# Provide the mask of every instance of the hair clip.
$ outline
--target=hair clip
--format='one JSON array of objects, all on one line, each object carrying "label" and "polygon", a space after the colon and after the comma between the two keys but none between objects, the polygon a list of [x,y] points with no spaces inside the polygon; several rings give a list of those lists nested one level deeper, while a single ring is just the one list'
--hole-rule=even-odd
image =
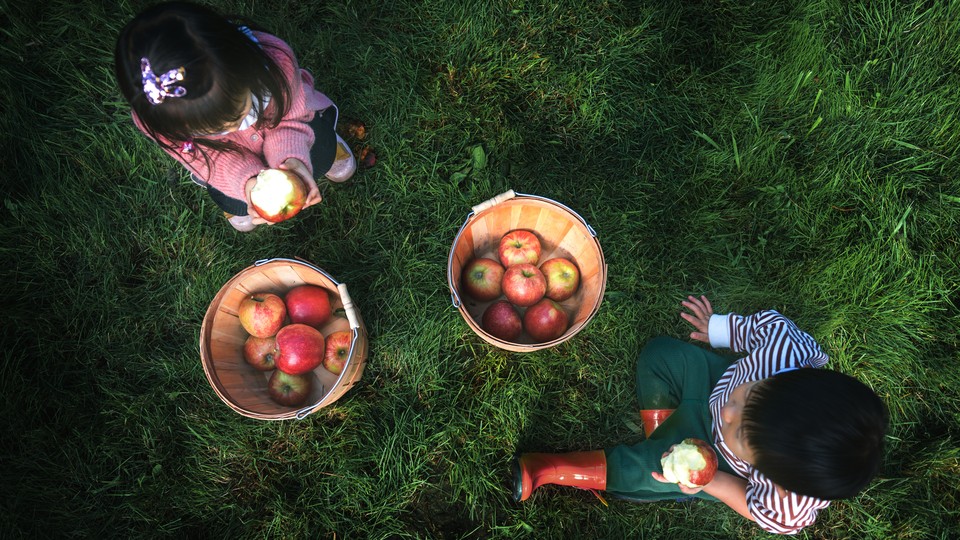
[{"label": "hair clip", "polygon": [[158,77],[153,71],[147,57],[141,58],[141,69],[143,90],[147,98],[153,105],[157,105],[163,102],[166,97],[181,97],[186,94],[186,89],[182,86],[174,84],[184,79],[184,67],[169,70]]},{"label": "hair clip", "polygon": [[184,153],[191,153],[194,149],[194,143],[192,138],[185,141],[184,141],[181,147],[181,152]]}]

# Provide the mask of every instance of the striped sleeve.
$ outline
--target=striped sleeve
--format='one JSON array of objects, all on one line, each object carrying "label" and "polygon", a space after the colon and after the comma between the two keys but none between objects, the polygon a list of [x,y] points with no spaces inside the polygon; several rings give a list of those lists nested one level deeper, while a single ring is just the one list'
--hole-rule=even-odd
[{"label": "striped sleeve", "polygon": [[829,501],[800,495],[785,490],[779,491],[775,484],[755,471],[751,476],[747,489],[747,501],[749,510],[758,525],[766,531],[778,534],[794,534],[815,522],[819,511],[829,506]]},{"label": "striped sleeve", "polygon": [[727,317],[730,347],[734,352],[745,352],[749,355],[743,359],[744,367],[754,371],[757,376],[766,377],[788,369],[806,367],[821,367],[827,363],[828,358],[811,336],[799,329],[793,322],[774,310],[766,310],[750,316],[731,314]]}]

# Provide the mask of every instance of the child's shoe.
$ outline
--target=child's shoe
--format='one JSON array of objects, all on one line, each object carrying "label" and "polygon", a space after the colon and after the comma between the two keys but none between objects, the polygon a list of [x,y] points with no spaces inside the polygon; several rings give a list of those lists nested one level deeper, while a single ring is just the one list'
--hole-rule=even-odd
[{"label": "child's shoe", "polygon": [[336,134],[337,146],[335,159],[329,170],[325,173],[325,177],[331,181],[339,183],[344,182],[350,179],[356,171],[357,167],[357,162],[348,144],[341,138],[339,134]]},{"label": "child's shoe", "polygon": [[226,212],[224,212],[224,216],[233,228],[241,232],[250,232],[258,226],[252,222],[252,218],[250,215],[242,216],[233,215]]}]

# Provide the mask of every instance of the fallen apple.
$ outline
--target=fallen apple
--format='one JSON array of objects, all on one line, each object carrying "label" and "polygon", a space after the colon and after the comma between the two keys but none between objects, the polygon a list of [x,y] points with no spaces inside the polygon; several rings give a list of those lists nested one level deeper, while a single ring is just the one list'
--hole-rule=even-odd
[{"label": "fallen apple", "polygon": [[323,367],[332,373],[338,375],[341,373],[346,364],[353,339],[353,332],[344,330],[331,333],[325,339],[325,353],[322,363]]},{"label": "fallen apple", "polygon": [[692,488],[702,487],[712,481],[717,470],[718,464],[716,453],[706,441],[694,438],[686,438],[681,443],[674,445],[669,453],[661,459],[664,478],[670,482],[677,483]]},{"label": "fallen apple", "polygon": [[557,257],[549,260],[540,265],[540,269],[546,279],[546,297],[559,302],[566,300],[572,297],[579,286],[580,280],[580,272],[576,265],[570,260],[565,258]]},{"label": "fallen apple", "polygon": [[312,326],[318,329],[328,322],[332,314],[332,310],[329,292],[325,288],[315,285],[305,284],[294,287],[287,292],[284,299],[291,323],[300,323]]},{"label": "fallen apple", "polygon": [[555,301],[545,298],[527,309],[524,315],[523,322],[524,330],[537,342],[543,343],[560,337],[568,329],[568,315]]},{"label": "fallen apple", "polygon": [[276,335],[276,341],[277,351],[275,360],[277,369],[286,373],[294,375],[299,375],[310,372],[320,365],[323,359],[325,351],[325,343],[323,334],[317,329],[302,323],[294,323],[283,327]]},{"label": "fallen apple", "polygon": [[250,192],[250,201],[253,208],[259,216],[270,222],[275,223],[290,219],[300,212],[306,201],[307,189],[303,181],[294,172],[281,169],[265,169],[258,174],[254,185]]},{"label": "fallen apple", "polygon": [[509,301],[501,300],[491,304],[483,313],[481,325],[485,331],[498,338],[507,341],[513,341],[521,335],[523,329],[521,317],[514,306]]},{"label": "fallen apple", "polygon": [[498,248],[498,254],[500,261],[504,267],[508,268],[512,265],[526,263],[537,265],[541,252],[541,244],[536,234],[530,231],[521,229],[517,229],[509,232],[501,238]]},{"label": "fallen apple", "polygon": [[512,303],[521,307],[531,306],[539,301],[544,297],[546,290],[546,281],[541,271],[534,264],[524,263],[514,265],[507,268],[504,274],[502,282],[502,290],[505,297]]},{"label": "fallen apple", "polygon": [[499,262],[489,258],[474,258],[463,267],[461,283],[464,290],[469,296],[481,301],[488,301],[498,298],[502,293],[501,285],[505,270]]},{"label": "fallen apple", "polygon": [[283,325],[286,317],[286,307],[283,300],[277,294],[267,293],[253,294],[243,299],[238,306],[238,315],[239,321],[244,330],[251,335],[263,338],[275,335]]},{"label": "fallen apple", "polygon": [[268,371],[275,368],[276,345],[276,341],[274,336],[263,338],[251,335],[246,340],[244,344],[243,351],[244,358],[247,363],[259,371]]},{"label": "fallen apple", "polygon": [[281,405],[292,407],[302,405],[306,400],[310,393],[312,386],[312,375],[292,375],[279,370],[274,370],[267,384],[268,394],[272,400]]}]

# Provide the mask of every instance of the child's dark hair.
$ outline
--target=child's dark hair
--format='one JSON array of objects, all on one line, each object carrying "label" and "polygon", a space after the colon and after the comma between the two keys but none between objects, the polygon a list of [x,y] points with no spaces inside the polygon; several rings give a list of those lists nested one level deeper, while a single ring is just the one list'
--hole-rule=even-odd
[{"label": "child's dark hair", "polygon": [[798,369],[773,376],[755,385],[751,390],[742,412],[742,424],[746,440],[753,453],[754,467],[778,485],[792,492],[827,500],[852,497],[864,488],[878,472],[882,458],[889,413],[880,398],[868,387],[853,377],[835,371],[820,369]]},{"label": "child's dark hair", "polygon": [[[168,2],[155,5],[141,12],[121,30],[115,49],[115,73],[120,89],[150,136],[171,150],[186,141],[215,150],[239,150],[235,146],[213,139],[197,137],[198,134],[214,134],[243,114],[237,114],[251,92],[263,103],[264,95],[269,95],[271,110],[269,117],[258,109],[258,125],[276,126],[285,114],[289,97],[289,87],[283,72],[258,43],[253,40],[235,23],[206,7],[188,2]],[[162,73],[183,67],[185,77],[177,84],[186,90],[185,95],[154,104],[145,95],[141,70],[141,58],[147,58],[154,72]]]}]

